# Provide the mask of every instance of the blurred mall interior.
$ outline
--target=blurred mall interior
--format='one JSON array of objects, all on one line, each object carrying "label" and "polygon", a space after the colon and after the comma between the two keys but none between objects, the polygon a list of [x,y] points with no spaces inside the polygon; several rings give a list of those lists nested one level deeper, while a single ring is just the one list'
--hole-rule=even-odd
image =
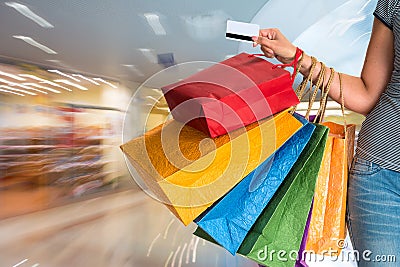
[{"label": "blurred mall interior", "polygon": [[[359,73],[367,41],[364,37],[370,30],[370,15],[360,20],[352,20],[354,14],[369,15],[372,11],[375,1],[327,1],[318,0],[300,1],[278,0],[228,1],[178,1],[99,0],[79,1],[24,0],[0,2],[0,241],[0,267],[23,266],[199,266],[258,266],[253,262],[240,256],[234,257],[219,247],[192,235],[196,225],[183,226],[164,206],[142,191],[143,186],[118,146],[172,118],[160,88],[241,52],[260,53],[250,44],[225,39],[226,19],[256,23],[263,27],[280,27],[290,39],[338,70]],[[347,39],[358,40],[349,51],[344,47],[329,55],[314,45],[322,41],[333,45],[329,38],[336,40],[341,38],[345,46],[350,44]],[[311,35],[334,16],[350,23],[342,25],[345,31],[333,30],[325,35]],[[341,120],[339,106],[330,101],[326,115],[334,120]],[[347,121],[360,125],[363,116],[346,111]],[[296,17],[293,9],[302,14],[300,19],[289,20]],[[351,58],[345,62],[338,60],[339,56]],[[304,111],[307,107],[303,104],[298,110]],[[294,7],[285,11],[285,5]]]}]

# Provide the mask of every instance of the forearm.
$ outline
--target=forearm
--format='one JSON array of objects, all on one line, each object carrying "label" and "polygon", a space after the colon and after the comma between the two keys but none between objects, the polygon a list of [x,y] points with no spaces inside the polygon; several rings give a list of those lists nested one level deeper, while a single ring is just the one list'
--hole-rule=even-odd
[{"label": "forearm", "polygon": [[[376,104],[391,78],[392,73],[394,66],[394,38],[393,31],[386,24],[375,18],[362,72],[360,77],[355,77],[350,75],[342,74],[342,90],[346,108],[362,114],[368,114]],[[261,49],[267,58],[276,58],[281,62],[287,64],[292,60],[296,53],[296,47],[277,29],[263,29],[258,36],[253,36],[254,46],[261,45]],[[334,100],[341,103],[339,76],[337,72],[330,87],[329,96]],[[302,59],[300,72],[306,77],[308,77],[312,65],[312,61],[310,56],[304,53]],[[319,62],[313,72],[312,80],[314,84],[318,81],[318,77],[321,70],[321,65]],[[324,83],[325,87],[328,82],[331,72],[329,66],[325,68]]]},{"label": "forearm", "polygon": [[[345,74],[342,74],[342,88],[344,100],[345,107],[355,112],[360,113],[365,115],[369,113],[371,109],[375,106],[378,99],[378,97],[370,93],[362,78],[349,75]],[[334,73],[333,81],[332,82],[328,94],[330,98],[339,103],[341,103],[340,88],[339,76],[338,73]],[[301,65],[300,72],[304,77],[308,77],[310,73],[312,64],[312,60],[310,56],[304,53],[301,61]],[[313,84],[315,84],[321,71],[321,64],[322,63],[318,62],[315,67],[312,78]],[[323,89],[327,85],[330,75],[331,75],[331,71],[329,67],[325,66],[325,72],[323,86],[319,87]]]}]

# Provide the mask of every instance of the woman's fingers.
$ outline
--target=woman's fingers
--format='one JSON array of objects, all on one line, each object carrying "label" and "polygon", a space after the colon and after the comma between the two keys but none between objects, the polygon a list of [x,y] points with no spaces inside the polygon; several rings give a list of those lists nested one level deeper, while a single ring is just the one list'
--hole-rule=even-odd
[{"label": "woman's fingers", "polygon": [[273,50],[269,48],[265,47],[261,47],[261,49],[266,56],[271,57],[275,57],[275,54]]},{"label": "woman's fingers", "polygon": [[253,47],[255,47],[259,44],[261,49],[265,55],[267,57],[271,58],[275,57],[283,63],[287,63],[292,61],[294,57],[296,52],[296,47],[277,29],[273,28],[271,29],[261,29],[259,32],[259,36],[252,37],[253,42]]},{"label": "woman's fingers", "polygon": [[[268,46],[270,44],[270,40],[266,37],[262,36],[253,36],[252,39],[254,43],[253,42],[253,46],[258,46],[256,45],[259,44],[262,46]],[[255,45],[254,44],[255,42]]]}]

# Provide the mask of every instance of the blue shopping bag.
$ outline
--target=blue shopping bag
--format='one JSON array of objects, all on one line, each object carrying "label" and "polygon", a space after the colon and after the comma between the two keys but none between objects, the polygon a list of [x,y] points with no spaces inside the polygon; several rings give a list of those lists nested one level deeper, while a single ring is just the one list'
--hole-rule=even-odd
[{"label": "blue shopping bag", "polygon": [[195,221],[202,230],[203,230],[219,244],[228,250],[231,254],[235,254],[253,225],[283,181],[309,141],[316,127],[300,116],[295,113],[295,116],[304,126],[289,139],[285,143],[275,154],[261,164],[252,172],[248,175],[235,187],[221,199],[201,215]]}]

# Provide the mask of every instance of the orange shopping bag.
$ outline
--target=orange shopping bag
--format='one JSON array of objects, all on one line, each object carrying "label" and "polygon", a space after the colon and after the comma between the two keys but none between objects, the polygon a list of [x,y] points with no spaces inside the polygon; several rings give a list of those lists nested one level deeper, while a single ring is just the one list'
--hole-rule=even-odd
[{"label": "orange shopping bag", "polygon": [[306,248],[308,250],[320,254],[324,251],[331,251],[335,254],[339,254],[344,245],[343,241],[346,235],[345,220],[348,171],[349,163],[353,156],[353,152],[355,131],[355,125],[342,125],[330,122],[321,123],[328,127],[330,131],[325,149],[319,174],[317,180],[314,197],[314,201]]},{"label": "orange shopping bag", "polygon": [[[311,251],[317,254],[323,254],[324,251],[330,251],[335,255],[339,255],[344,246],[344,241],[346,234],[345,218],[347,193],[348,169],[353,157],[355,133],[355,125],[347,125],[344,116],[344,102],[341,84],[341,74],[339,73],[341,101],[341,107],[344,121],[344,125],[339,124],[332,122],[325,122],[321,123],[329,128],[330,131],[324,152],[321,166],[317,180],[314,197],[314,201],[308,235],[306,246],[306,250]],[[329,87],[328,88],[321,99],[321,103],[317,118],[322,120],[325,112]],[[336,72],[332,68],[331,77]]]}]

